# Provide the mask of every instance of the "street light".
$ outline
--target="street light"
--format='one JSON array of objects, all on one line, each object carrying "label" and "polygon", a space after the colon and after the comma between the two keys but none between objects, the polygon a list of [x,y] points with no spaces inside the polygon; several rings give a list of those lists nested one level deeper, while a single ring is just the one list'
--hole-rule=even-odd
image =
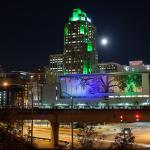
[{"label": "street light", "polygon": [[33,84],[33,80],[34,76],[32,74],[30,77],[30,81],[31,89],[30,90],[31,94],[30,92],[31,96],[31,110],[32,114],[31,127],[31,141],[30,142],[32,148],[33,142],[33,109],[34,105],[33,98],[33,87],[34,89]]},{"label": "street light", "polygon": [[72,106],[71,104],[72,114],[72,119],[71,126],[72,138],[72,150],[73,150],[74,145],[73,144],[73,97],[71,95],[70,100],[71,98],[71,102]]},{"label": "street light", "polygon": [[3,86],[7,87],[8,86],[8,82],[5,82],[4,81]]},{"label": "street light", "polygon": [[71,149],[73,150],[74,145],[73,142],[73,107],[74,103],[72,95],[64,91],[62,91],[62,93],[66,94],[70,97],[71,101],[71,107],[72,115],[71,128],[71,141],[72,145],[71,143]]}]

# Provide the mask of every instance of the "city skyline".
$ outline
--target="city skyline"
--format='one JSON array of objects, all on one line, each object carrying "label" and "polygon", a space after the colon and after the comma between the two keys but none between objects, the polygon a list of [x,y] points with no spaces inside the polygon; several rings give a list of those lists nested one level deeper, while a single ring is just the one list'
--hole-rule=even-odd
[{"label": "city skyline", "polygon": [[[58,6],[58,1],[52,2],[44,1],[46,2],[41,3],[37,1],[29,3],[27,2],[2,2],[0,12],[1,10],[1,37],[0,35],[1,43],[0,47],[1,51],[0,59],[1,59],[0,65],[1,63],[4,68],[4,70],[23,69],[28,71],[41,64],[48,65],[48,58],[49,54],[56,53],[60,52],[61,53],[65,50],[63,45],[64,41],[63,30],[66,23],[73,9],[79,7],[89,15],[92,21],[95,25],[97,29],[97,37],[96,41],[97,51],[99,51],[99,57],[101,62],[112,61],[122,64],[128,64],[128,60],[142,60],[148,64],[150,62],[147,56],[148,56],[149,52],[148,51],[150,47],[148,43],[149,41],[149,20],[147,19],[150,12],[148,9],[148,2],[145,1],[141,3],[137,1],[128,2],[126,1],[118,2],[120,1],[112,1],[108,2],[102,1],[98,2],[93,2],[87,1],[86,3],[82,1],[78,2],[73,1],[71,2],[67,1],[65,3],[59,2],[60,4]],[[99,41],[101,37],[107,37],[110,42],[106,47],[101,47]]]}]

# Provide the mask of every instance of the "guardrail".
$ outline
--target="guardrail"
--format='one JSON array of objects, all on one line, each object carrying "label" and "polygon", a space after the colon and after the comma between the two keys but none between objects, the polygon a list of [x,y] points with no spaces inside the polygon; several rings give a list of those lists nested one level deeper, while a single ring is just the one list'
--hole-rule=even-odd
[{"label": "guardrail", "polygon": [[[41,109],[46,110],[57,110],[55,109],[60,110],[58,109],[62,110],[64,109],[64,110],[68,109],[72,109],[71,107],[63,107],[65,108],[60,107],[56,106],[58,107],[55,106],[51,107],[46,107],[39,105],[41,106],[34,106],[32,109],[32,106],[28,105],[29,106],[22,107],[18,106],[20,107],[16,106],[0,106],[0,110],[5,110],[3,109],[10,110],[8,109],[13,110],[13,109],[18,110],[32,110],[30,109],[36,110],[40,110],[38,109],[43,110]],[[95,110],[95,109],[99,110],[103,109],[101,110],[105,109],[104,110],[108,109],[107,110],[122,109],[130,109],[128,110],[133,109],[150,109],[150,105],[146,106],[109,106],[95,107],[97,106],[90,107],[92,106],[88,107],[84,107],[82,108],[76,107],[72,108],[75,110],[83,109],[88,110],[93,110],[91,109]]]}]

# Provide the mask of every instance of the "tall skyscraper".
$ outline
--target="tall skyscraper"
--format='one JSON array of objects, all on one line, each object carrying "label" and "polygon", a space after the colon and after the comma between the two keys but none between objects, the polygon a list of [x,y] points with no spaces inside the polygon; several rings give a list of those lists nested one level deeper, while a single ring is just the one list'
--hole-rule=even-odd
[{"label": "tall skyscraper", "polygon": [[68,74],[81,73],[86,74],[95,72],[97,63],[98,62],[98,58],[96,50],[96,44],[95,40],[96,36],[96,30],[95,26],[91,23],[91,19],[89,18],[88,18],[87,14],[80,9],[79,8],[75,8],[77,9],[74,9],[70,18],[69,19],[68,23],[66,23],[64,30],[64,57],[63,61],[64,65],[64,73]]}]

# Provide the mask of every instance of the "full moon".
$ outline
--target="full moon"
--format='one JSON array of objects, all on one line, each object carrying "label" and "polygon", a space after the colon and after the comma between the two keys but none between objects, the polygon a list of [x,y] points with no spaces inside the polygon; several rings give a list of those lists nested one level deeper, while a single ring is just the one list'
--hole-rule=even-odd
[{"label": "full moon", "polygon": [[101,41],[102,46],[103,45],[107,45],[108,41],[106,38],[103,38]]}]

